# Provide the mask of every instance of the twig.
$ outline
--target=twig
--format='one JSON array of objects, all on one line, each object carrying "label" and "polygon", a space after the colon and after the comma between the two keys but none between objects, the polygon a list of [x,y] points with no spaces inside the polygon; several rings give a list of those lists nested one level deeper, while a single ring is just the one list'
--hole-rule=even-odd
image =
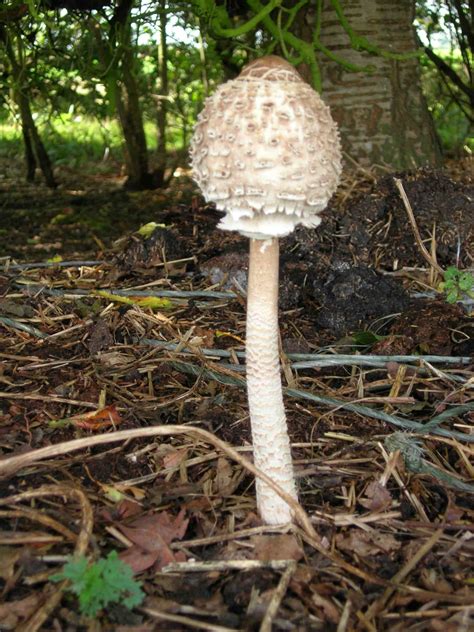
[{"label": "twig", "polygon": [[12,270],[23,270],[32,268],[67,267],[90,267],[106,263],[105,261],[95,260],[86,261],[70,261],[48,262],[36,262],[20,264],[11,264],[8,262],[0,262],[0,265],[4,266],[5,271]]},{"label": "twig", "polygon": [[277,613],[283,598],[287,590],[289,584],[297,566],[295,561],[287,562],[287,567],[281,577],[277,587],[274,591],[266,612],[259,629],[259,632],[272,632],[273,621]]},{"label": "twig", "polygon": [[193,628],[203,630],[207,632],[236,632],[235,629],[213,624],[203,621],[198,621],[185,616],[162,612],[154,608],[141,608],[140,610],[151,617],[179,624]]},{"label": "twig", "polygon": [[[16,506],[23,501],[52,496],[59,496],[78,501],[80,505],[82,514],[81,526],[79,534],[77,537],[74,554],[79,556],[86,553],[93,531],[93,511],[88,499],[84,492],[79,489],[70,487],[63,485],[47,485],[40,488],[0,499],[0,506],[8,505],[12,505]],[[68,581],[66,580],[59,584],[37,611],[22,624],[16,628],[17,632],[35,632],[40,629],[43,624],[48,618],[61,601],[62,596],[64,589],[68,586]]]},{"label": "twig", "polygon": [[245,571],[263,568],[268,568],[274,570],[279,570],[286,569],[293,560],[270,560],[266,561],[254,560],[213,560],[209,561],[192,561],[171,563],[165,566],[162,570],[163,573],[210,572],[216,571],[219,572],[225,572],[231,570],[240,570]]},{"label": "twig", "polygon": [[422,255],[432,268],[433,268],[444,277],[444,271],[429,253],[422,240],[410,202],[407,196],[401,180],[394,177],[394,181],[400,193],[402,199],[411,225],[413,230],[416,242],[420,250]]},{"label": "twig", "polygon": [[[295,361],[291,369],[301,369],[317,367],[352,365],[383,367],[388,362],[394,362],[416,364],[423,360],[435,364],[439,363],[454,364],[468,364],[472,362],[472,358],[468,356],[409,355],[340,354],[329,354],[315,353],[311,354],[295,353],[287,353],[288,358]],[[207,356],[225,358],[231,357],[234,353],[239,358],[245,359],[245,351],[230,351],[221,349],[199,348],[199,353]],[[135,338],[134,342],[140,344],[159,347],[171,351],[175,351],[179,344],[160,340],[145,338]],[[187,346],[182,346],[180,353],[195,354],[197,350]]]},{"label": "twig", "polygon": [[198,290],[191,291],[177,290],[140,290],[131,288],[123,289],[113,289],[113,290],[101,288],[95,289],[93,292],[79,289],[57,288],[52,288],[34,283],[17,282],[12,285],[21,290],[27,289],[36,293],[40,293],[52,296],[76,297],[78,298],[92,296],[99,292],[109,292],[121,296],[135,296],[181,298],[199,298],[222,299],[232,299],[237,298],[237,293],[230,291]]},{"label": "twig", "polygon": [[285,500],[292,510],[296,519],[309,536],[317,540],[318,536],[308,516],[300,504],[278,486],[270,477],[260,470],[233,448],[208,431],[190,426],[171,425],[167,426],[118,431],[110,434],[103,434],[65,442],[32,451],[19,455],[5,458],[0,460],[0,477],[11,475],[19,469],[45,459],[98,445],[145,437],[178,435],[182,434],[197,438],[213,445],[221,450],[236,462],[256,477],[260,477],[263,481]]},{"label": "twig", "polygon": [[6,326],[17,330],[22,331],[41,339],[49,337],[38,329],[34,327],[10,318],[2,316],[0,316],[0,323],[2,323]]},{"label": "twig", "polygon": [[346,632],[352,606],[351,598],[348,598],[345,603],[338,625],[336,632]]},{"label": "twig", "polygon": [[[298,399],[304,399],[337,409],[349,410],[357,414],[371,418],[384,421],[397,427],[422,434],[426,432],[425,424],[409,420],[364,406],[329,397],[321,396],[305,391],[293,389],[284,389],[285,395]],[[169,361],[170,365],[179,370],[194,375],[201,375],[224,384],[229,385],[245,387],[245,380],[229,371],[224,374],[219,371],[200,367],[180,361]],[[432,434],[446,437],[469,443],[474,443],[474,435],[436,427],[431,430]],[[466,404],[461,407],[456,406],[457,412],[453,414],[459,414],[461,408],[463,412],[474,410],[474,404]],[[443,413],[447,419],[448,410]]]}]

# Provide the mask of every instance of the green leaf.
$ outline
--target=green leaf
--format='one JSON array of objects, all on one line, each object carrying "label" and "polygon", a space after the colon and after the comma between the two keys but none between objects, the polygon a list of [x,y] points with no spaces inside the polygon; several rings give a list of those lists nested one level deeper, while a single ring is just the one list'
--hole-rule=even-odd
[{"label": "green leaf", "polygon": [[151,221],[153,222],[148,222],[148,223],[141,226],[138,230],[138,234],[146,238],[147,238],[153,233],[156,228],[166,228],[166,224],[159,224],[155,222]]},{"label": "green leaf", "polygon": [[444,273],[445,282],[452,279],[456,279],[459,275],[459,271],[458,268],[454,266],[449,266]]},{"label": "green leaf", "polygon": [[468,272],[463,272],[459,277],[459,286],[460,290],[465,291],[467,291],[471,289],[474,285],[474,279],[473,275]]},{"label": "green leaf", "polygon": [[452,290],[448,292],[446,296],[446,300],[447,302],[452,304],[456,302],[458,299],[458,291],[456,290]]},{"label": "green leaf", "polygon": [[126,296],[118,295],[101,290],[92,293],[110,301],[131,305],[137,305],[143,308],[150,308],[156,310],[169,308],[173,307],[173,302],[168,298],[148,296],[144,297]]},{"label": "green leaf", "polygon": [[140,587],[140,583],[134,579],[132,569],[126,564],[120,560],[116,551],[111,551],[106,558],[102,558],[90,564],[88,559],[83,556],[69,560],[61,572],[50,577],[52,581],[70,580],[70,590],[78,597],[81,613],[89,617],[95,617],[99,611],[111,603],[123,603],[127,608],[132,608],[142,602],[144,595]]},{"label": "green leaf", "polygon": [[351,336],[355,344],[364,346],[371,345],[380,340],[385,338],[369,331],[359,331],[361,332],[356,332]]}]

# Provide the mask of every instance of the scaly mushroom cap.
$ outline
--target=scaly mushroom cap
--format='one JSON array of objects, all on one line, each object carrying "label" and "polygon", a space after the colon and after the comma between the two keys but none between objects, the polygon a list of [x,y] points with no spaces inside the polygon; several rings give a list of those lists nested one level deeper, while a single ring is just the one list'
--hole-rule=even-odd
[{"label": "scaly mushroom cap", "polygon": [[276,56],[266,56],[258,59],[245,66],[238,77],[220,86],[214,94],[206,100],[205,106],[199,117],[191,143],[190,153],[194,177],[207,201],[214,201],[218,209],[227,211],[218,228],[238,231],[247,236],[255,238],[279,237],[291,233],[298,223],[311,228],[320,224],[319,213],[324,209],[337,186],[341,169],[341,155],[338,131],[328,108],[317,94],[288,62]]}]

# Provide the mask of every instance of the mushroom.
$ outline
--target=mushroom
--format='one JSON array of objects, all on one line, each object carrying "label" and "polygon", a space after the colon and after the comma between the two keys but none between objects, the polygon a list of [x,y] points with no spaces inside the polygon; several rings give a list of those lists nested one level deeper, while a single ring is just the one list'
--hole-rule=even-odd
[{"label": "mushroom", "polygon": [[[341,170],[341,155],[338,131],[327,107],[316,92],[304,81],[292,65],[277,56],[265,56],[246,65],[237,78],[222,85],[206,101],[195,128],[190,148],[193,176],[207,201],[215,202],[218,209],[226,212],[217,227],[226,230],[234,230],[250,238],[249,270],[247,300],[246,360],[247,387],[255,464],[296,501],[297,497],[282,391],[279,356],[278,299],[279,237],[290,234],[298,224],[313,228],[321,222],[320,215],[337,186]],[[285,524],[292,520],[290,505],[265,483],[256,479],[257,508],[263,521],[268,524]]]}]

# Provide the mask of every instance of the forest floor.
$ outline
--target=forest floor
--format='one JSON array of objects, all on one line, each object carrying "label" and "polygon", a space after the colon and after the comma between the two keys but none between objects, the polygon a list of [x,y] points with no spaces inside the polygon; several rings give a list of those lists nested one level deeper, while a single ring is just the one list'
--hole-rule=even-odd
[{"label": "forest floor", "polygon": [[[474,300],[456,284],[451,290],[459,301],[449,304],[439,286],[447,267],[474,270],[474,188],[471,163],[452,163],[443,173],[426,170],[377,176],[368,170],[346,177],[316,230],[299,229],[281,243],[280,324],[287,413],[302,507],[297,524],[282,529],[261,525],[255,509],[253,478],[247,467],[251,445],[244,379],[245,306],[247,239],[215,229],[219,214],[202,200],[184,170],[163,191],[125,192],[120,178],[60,171],[57,191],[22,182],[19,164],[1,164],[0,198],[0,630],[35,631],[115,630],[121,632],[200,630],[321,631],[466,631],[474,629]],[[69,584],[50,581],[72,554],[97,559],[114,550],[132,568],[146,596],[141,605],[128,609],[126,599],[114,599],[93,618],[82,616]],[[82,592],[106,599],[106,588],[101,582]],[[159,224],[139,233],[137,229],[151,221]]]}]

